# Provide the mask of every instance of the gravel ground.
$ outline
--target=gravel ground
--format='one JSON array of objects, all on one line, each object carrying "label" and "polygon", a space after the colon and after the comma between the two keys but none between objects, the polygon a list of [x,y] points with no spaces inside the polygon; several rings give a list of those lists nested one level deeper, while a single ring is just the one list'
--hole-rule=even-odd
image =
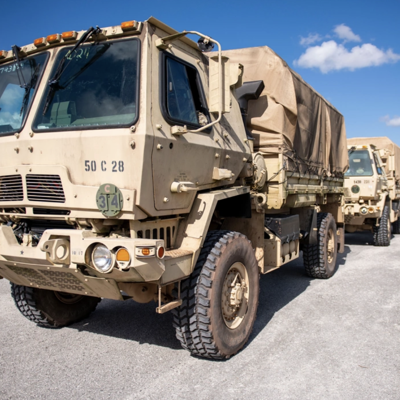
[{"label": "gravel ground", "polygon": [[261,278],[261,290],[258,317],[248,344],[239,354],[226,361],[211,361],[195,358],[181,348],[174,335],[171,313],[157,316],[154,303],[144,305],[103,300],[90,318],[66,328],[58,330],[41,328],[24,318],[15,307],[11,298],[8,281],[0,280],[0,399],[7,399],[187,399],[266,399],[400,399],[400,236],[393,238],[390,248],[371,247],[372,235],[360,233],[346,236],[345,254],[340,255],[338,272],[329,280],[313,280],[305,276],[301,258]]}]

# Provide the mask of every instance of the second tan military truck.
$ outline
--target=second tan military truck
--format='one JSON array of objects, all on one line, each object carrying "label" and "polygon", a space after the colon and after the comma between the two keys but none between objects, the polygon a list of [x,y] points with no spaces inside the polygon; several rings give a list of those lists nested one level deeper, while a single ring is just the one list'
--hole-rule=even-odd
[{"label": "second tan military truck", "polygon": [[[101,298],[144,303],[156,300],[158,314],[173,310],[177,338],[193,355],[223,360],[239,351],[250,337],[258,306],[259,276],[300,257],[302,249],[305,269],[312,278],[329,278],[335,273],[338,249],[343,250],[343,212],[344,173],[347,166],[346,136],[343,116],[299,77],[268,47],[224,52],[217,41],[197,32],[177,32],[153,17],[144,22],[128,21],[117,26],[49,34],[28,45],[0,51],[0,275],[11,281],[11,292],[21,314],[41,326],[64,327],[90,315]],[[185,36],[190,33],[200,37],[197,44]]]},{"label": "second tan military truck", "polygon": [[350,166],[345,175],[345,205],[344,209],[347,232],[364,231],[373,231],[373,241],[375,246],[390,246],[392,230],[394,234],[400,234],[400,221],[399,217],[400,203],[400,147],[386,137],[371,137],[369,138],[351,138],[347,140],[348,146]]}]

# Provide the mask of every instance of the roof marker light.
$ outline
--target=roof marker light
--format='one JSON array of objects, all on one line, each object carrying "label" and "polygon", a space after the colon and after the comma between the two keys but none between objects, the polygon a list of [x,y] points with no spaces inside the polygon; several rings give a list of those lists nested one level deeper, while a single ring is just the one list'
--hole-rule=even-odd
[{"label": "roof marker light", "polygon": [[138,26],[138,22],[133,20],[134,21],[130,21],[122,22],[121,25],[121,29],[124,31],[133,30],[137,30]]},{"label": "roof marker light", "polygon": [[68,32],[63,32],[61,36],[62,36],[62,39],[67,40],[73,40],[77,38],[77,32],[75,31],[66,31]]},{"label": "roof marker light", "polygon": [[35,39],[34,42],[34,46],[38,48],[38,47],[42,47],[46,45],[47,43],[47,41],[45,37],[40,37],[42,38]]},{"label": "roof marker light", "polygon": [[0,59],[6,58],[8,54],[8,51],[3,50],[1,51],[0,52]]},{"label": "roof marker light", "polygon": [[51,44],[60,42],[61,38],[62,37],[58,34],[51,34],[53,35],[48,35],[46,38],[47,42]]}]

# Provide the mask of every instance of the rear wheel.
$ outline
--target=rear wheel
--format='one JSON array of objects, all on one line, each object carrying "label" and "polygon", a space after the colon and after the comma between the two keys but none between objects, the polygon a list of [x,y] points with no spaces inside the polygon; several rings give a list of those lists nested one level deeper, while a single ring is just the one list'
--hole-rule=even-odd
[{"label": "rear wheel", "polygon": [[317,231],[318,243],[314,245],[304,245],[303,250],[303,259],[306,272],[311,278],[328,279],[336,272],[337,250],[337,230],[336,223],[333,217],[330,213],[318,213],[317,220]]},{"label": "rear wheel", "polygon": [[381,218],[379,222],[379,226],[374,226],[374,236],[373,238],[375,246],[389,246],[391,239],[391,227],[389,211],[389,206],[386,205],[383,210]]},{"label": "rear wheel", "polygon": [[177,338],[180,340],[182,347],[188,350],[194,355],[216,359],[223,359],[235,354],[244,346],[250,335],[256,318],[259,290],[259,270],[251,244],[245,236],[237,232],[225,231],[213,231],[208,234],[194,271],[189,278],[182,282],[181,294],[182,304],[179,308],[173,310]]},{"label": "rear wheel", "polygon": [[94,311],[97,305],[101,299],[99,298],[46,290],[18,285],[11,283],[11,293],[17,307],[22,314],[30,320],[41,326],[56,328],[69,325],[87,317],[90,313]]}]

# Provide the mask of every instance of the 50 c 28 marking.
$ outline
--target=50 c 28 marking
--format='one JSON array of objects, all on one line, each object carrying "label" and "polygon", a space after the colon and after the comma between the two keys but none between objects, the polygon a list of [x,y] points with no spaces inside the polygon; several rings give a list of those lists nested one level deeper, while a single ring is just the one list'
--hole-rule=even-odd
[{"label": "50 c 28 marking", "polygon": [[99,171],[106,172],[107,170],[111,170],[111,172],[124,172],[124,161],[121,160],[117,161],[111,161],[110,164],[107,164],[107,161],[103,160],[99,162],[97,162],[94,160],[85,160],[85,171],[88,172],[96,172],[99,167]]}]

